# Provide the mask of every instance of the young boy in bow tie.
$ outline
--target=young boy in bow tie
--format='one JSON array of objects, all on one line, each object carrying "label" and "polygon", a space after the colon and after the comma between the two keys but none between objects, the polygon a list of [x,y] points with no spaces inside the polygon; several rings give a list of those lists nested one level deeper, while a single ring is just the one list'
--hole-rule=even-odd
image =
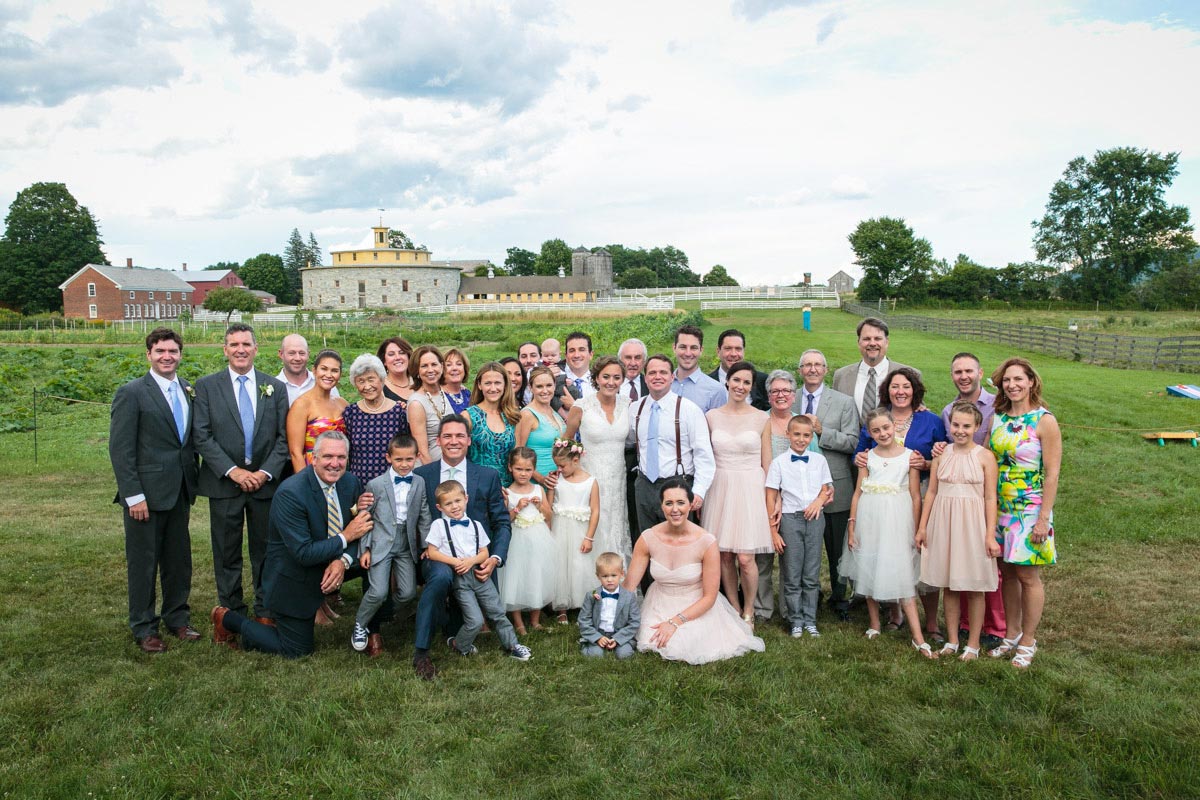
[{"label": "young boy in bow tie", "polygon": [[456,635],[448,640],[448,645],[461,655],[468,656],[478,653],[473,641],[482,629],[485,617],[492,626],[507,654],[516,660],[527,661],[532,657],[530,649],[519,643],[513,627],[506,615],[504,606],[495,583],[491,579],[479,580],[473,570],[490,557],[487,546],[491,541],[480,524],[466,516],[467,495],[463,486],[457,480],[441,482],[435,489],[436,507],[444,516],[432,522],[426,542],[426,557],[447,564],[454,570],[453,592],[462,612],[463,623]]},{"label": "young boy in bow tie", "polygon": [[790,419],[787,429],[791,449],[772,461],[767,473],[765,499],[768,516],[771,523],[775,550],[781,557],[781,577],[784,612],[789,620],[792,638],[799,638],[806,633],[815,638],[820,636],[815,620],[819,593],[819,576],[824,527],[822,507],[833,499],[832,479],[827,462],[822,454],[805,452],[813,439],[813,424],[806,415],[796,415]]},{"label": "young boy in bow tie", "polygon": [[601,587],[585,596],[578,619],[582,655],[601,658],[611,650],[619,660],[631,657],[635,654],[635,642],[640,623],[640,606],[634,593],[621,587],[625,574],[621,555],[607,551],[596,558],[595,569]]}]

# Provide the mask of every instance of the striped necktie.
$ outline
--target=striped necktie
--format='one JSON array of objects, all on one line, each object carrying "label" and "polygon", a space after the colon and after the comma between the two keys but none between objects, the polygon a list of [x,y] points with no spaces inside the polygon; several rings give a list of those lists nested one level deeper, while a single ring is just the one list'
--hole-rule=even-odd
[{"label": "striped necktie", "polygon": [[327,536],[332,537],[339,535],[342,531],[342,519],[340,510],[335,491],[335,486],[330,485],[324,489],[326,499],[327,511]]}]

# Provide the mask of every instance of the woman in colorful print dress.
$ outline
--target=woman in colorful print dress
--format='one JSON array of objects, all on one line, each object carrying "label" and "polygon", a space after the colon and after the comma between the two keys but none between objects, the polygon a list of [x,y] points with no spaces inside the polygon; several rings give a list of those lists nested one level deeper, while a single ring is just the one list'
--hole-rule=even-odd
[{"label": "woman in colorful print dress", "polygon": [[1028,360],[1012,357],[1000,365],[991,378],[999,389],[989,445],[999,462],[997,538],[1002,548],[1003,594],[1007,628],[1002,644],[989,652],[994,658],[1014,654],[1012,665],[1023,669],[1030,665],[1037,650],[1036,633],[1045,602],[1039,567],[1055,563],[1056,555],[1052,510],[1057,496],[1062,450],[1061,433],[1056,419],[1042,404],[1040,378]]},{"label": "woman in colorful print dress", "polygon": [[344,398],[331,396],[332,389],[336,387],[340,379],[342,368],[342,357],[334,350],[322,350],[315,358],[313,370],[315,381],[313,387],[298,398],[289,410],[286,426],[289,454],[294,472],[300,472],[311,462],[316,439],[320,434],[331,430],[345,433],[343,412],[348,404]]}]

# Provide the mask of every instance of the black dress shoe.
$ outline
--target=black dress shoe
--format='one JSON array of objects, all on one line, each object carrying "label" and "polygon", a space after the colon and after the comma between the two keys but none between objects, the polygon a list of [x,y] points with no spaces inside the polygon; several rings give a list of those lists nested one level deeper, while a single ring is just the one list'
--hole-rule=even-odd
[{"label": "black dress shoe", "polygon": [[151,634],[136,640],[142,652],[149,654],[156,654],[165,652],[168,649],[166,643],[162,640],[158,634]]},{"label": "black dress shoe", "polygon": [[418,677],[426,681],[431,681],[435,679],[438,671],[427,653],[414,658],[413,663],[414,669]]}]

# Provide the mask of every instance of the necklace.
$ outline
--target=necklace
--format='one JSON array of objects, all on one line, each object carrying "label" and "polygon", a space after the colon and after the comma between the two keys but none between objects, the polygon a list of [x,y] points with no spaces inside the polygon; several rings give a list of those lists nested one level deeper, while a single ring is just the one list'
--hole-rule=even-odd
[{"label": "necklace", "polygon": [[896,421],[896,430],[900,433],[906,432],[909,428],[913,419],[913,415],[910,415],[905,421]]},{"label": "necklace", "polygon": [[456,406],[462,404],[464,400],[463,394],[466,392],[465,387],[454,393],[442,391]]},{"label": "necklace", "polygon": [[373,405],[361,399],[363,410],[369,413],[378,413],[384,404],[386,399],[382,397],[379,401]]},{"label": "necklace", "polygon": [[429,400],[431,405],[438,413],[439,418],[446,416],[446,408],[449,401],[445,392],[439,390],[439,395],[442,401],[440,409],[435,402],[432,394],[427,390],[423,390]]}]

